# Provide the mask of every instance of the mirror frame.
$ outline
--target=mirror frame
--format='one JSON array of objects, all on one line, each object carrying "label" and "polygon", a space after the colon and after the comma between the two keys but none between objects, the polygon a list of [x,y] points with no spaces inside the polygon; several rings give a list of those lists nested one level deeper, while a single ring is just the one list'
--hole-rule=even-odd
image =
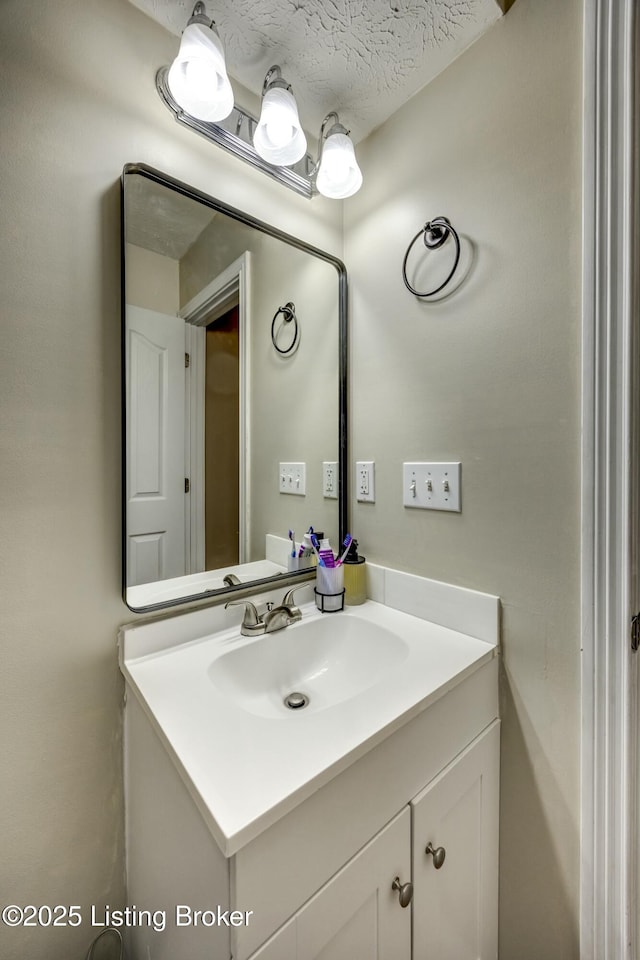
[{"label": "mirror frame", "polygon": [[121,458],[122,527],[121,531],[122,551],[122,594],[125,605],[135,613],[147,613],[187,604],[218,604],[230,598],[238,598],[278,586],[287,587],[294,583],[313,579],[316,569],[288,572],[194,595],[189,595],[141,607],[133,607],[127,602],[126,497],[127,464],[126,331],[126,267],[125,178],[130,175],[139,175],[251,227],[330,264],[336,269],[338,277],[338,321],[339,325],[338,386],[338,508],[339,542],[344,541],[348,528],[348,447],[347,424],[348,306],[348,288],[346,267],[342,261],[334,256],[154,168],[143,163],[129,163],[124,166],[121,178],[121,428],[122,443]]}]

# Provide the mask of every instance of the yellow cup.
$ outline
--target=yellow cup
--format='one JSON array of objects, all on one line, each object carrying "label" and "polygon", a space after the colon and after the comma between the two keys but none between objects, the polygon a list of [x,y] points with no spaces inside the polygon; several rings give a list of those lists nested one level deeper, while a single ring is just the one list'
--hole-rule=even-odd
[{"label": "yellow cup", "polygon": [[366,584],[366,566],[364,557],[360,557],[356,562],[345,560],[343,564],[344,573],[345,603],[348,605],[357,605],[362,603],[367,599]]}]

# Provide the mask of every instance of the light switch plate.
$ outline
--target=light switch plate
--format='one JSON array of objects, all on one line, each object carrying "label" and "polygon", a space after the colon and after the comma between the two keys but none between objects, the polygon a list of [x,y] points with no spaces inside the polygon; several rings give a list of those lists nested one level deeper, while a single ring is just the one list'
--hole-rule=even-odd
[{"label": "light switch plate", "polygon": [[356,462],[356,488],[357,500],[360,502],[375,502],[375,462],[367,461]]},{"label": "light switch plate", "polygon": [[306,493],[306,467],[305,463],[295,462],[281,462],[279,465],[279,492],[283,494],[288,494],[304,496]]},{"label": "light switch plate", "polygon": [[334,499],[338,498],[338,462],[323,462],[322,467],[322,490],[324,498]]},{"label": "light switch plate", "polygon": [[421,462],[419,463],[403,463],[403,503],[405,507],[461,512],[461,463],[429,463]]}]

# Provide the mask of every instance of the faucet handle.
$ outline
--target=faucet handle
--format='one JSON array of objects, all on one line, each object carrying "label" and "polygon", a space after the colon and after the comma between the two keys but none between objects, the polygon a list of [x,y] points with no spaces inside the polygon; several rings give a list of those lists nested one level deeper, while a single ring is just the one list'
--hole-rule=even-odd
[{"label": "faucet handle", "polygon": [[260,618],[256,607],[253,602],[245,599],[228,601],[225,605],[225,609],[232,605],[241,605],[245,607],[242,625],[248,627],[255,627],[262,624],[261,618]]},{"label": "faucet handle", "polygon": [[281,606],[286,606],[291,607],[293,604],[293,596],[296,591],[308,585],[308,583],[303,583],[296,585],[286,592],[281,603]]}]

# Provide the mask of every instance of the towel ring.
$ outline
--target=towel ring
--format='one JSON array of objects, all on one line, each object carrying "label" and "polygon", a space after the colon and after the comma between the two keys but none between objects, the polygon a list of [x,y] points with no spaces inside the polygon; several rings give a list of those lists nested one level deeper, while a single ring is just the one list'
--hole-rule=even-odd
[{"label": "towel ring", "polygon": [[[287,355],[294,351],[299,338],[299,329],[298,322],[293,302],[288,302],[283,306],[278,308],[273,318],[271,328],[271,337],[274,348],[282,355]],[[283,317],[283,324],[287,324],[293,321],[294,325],[294,337],[292,342],[288,348],[283,349],[278,346],[276,339],[275,325],[277,318],[281,313]]]},{"label": "towel ring", "polygon": [[[458,234],[446,217],[437,217],[427,222],[423,228],[417,233],[410,243],[405,254],[402,267],[403,280],[408,290],[416,296],[422,298],[434,295],[441,291],[452,279],[458,266],[460,258],[460,242]],[[456,249],[453,267],[442,284],[430,291],[421,293],[412,286],[407,277],[406,267],[409,255],[414,245],[421,235],[426,249],[433,250],[443,246],[449,236],[453,237]]]}]

